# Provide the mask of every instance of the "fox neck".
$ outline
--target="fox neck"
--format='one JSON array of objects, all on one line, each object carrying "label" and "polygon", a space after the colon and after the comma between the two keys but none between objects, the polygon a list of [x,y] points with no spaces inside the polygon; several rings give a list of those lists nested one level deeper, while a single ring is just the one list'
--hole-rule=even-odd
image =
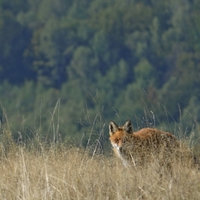
[{"label": "fox neck", "polygon": [[114,152],[118,158],[120,158],[122,161],[124,166],[127,167],[129,166],[128,162],[125,158],[124,159],[122,154],[119,147],[117,150],[117,148],[113,148]]}]

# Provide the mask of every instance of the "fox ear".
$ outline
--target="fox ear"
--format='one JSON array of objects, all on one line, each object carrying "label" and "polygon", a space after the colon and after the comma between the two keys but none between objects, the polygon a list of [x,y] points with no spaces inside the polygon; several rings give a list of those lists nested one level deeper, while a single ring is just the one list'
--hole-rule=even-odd
[{"label": "fox ear", "polygon": [[126,132],[130,134],[133,133],[133,129],[131,120],[128,120],[124,125],[123,127]]},{"label": "fox ear", "polygon": [[109,124],[109,134],[112,135],[118,130],[118,127],[115,122],[111,121]]}]

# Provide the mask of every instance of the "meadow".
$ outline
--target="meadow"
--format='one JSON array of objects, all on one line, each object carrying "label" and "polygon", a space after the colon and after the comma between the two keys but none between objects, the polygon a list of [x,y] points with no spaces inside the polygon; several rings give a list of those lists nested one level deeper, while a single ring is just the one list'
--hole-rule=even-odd
[{"label": "meadow", "polygon": [[125,168],[121,162],[110,153],[110,155],[95,154],[89,147],[86,149],[76,147],[72,145],[67,145],[63,143],[48,145],[39,141],[36,146],[34,142],[28,146],[23,144],[16,144],[12,139],[10,129],[4,129],[1,136],[0,169],[0,199],[15,199],[19,200],[50,199],[97,199],[121,200],[128,199],[154,199],[200,199],[200,172],[197,168],[191,167],[185,167],[178,162],[173,165],[173,174],[156,165],[156,163],[151,163],[147,166],[142,168],[132,167]]}]

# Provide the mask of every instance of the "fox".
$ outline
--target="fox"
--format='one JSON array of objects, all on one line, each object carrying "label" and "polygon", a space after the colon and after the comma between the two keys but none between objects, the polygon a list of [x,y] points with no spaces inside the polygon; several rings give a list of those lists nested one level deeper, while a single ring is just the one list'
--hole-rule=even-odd
[{"label": "fox", "polygon": [[[123,126],[118,126],[113,120],[109,124],[109,133],[110,137],[109,138],[114,151],[115,155],[122,160],[124,165],[129,166],[131,162],[135,166],[139,166],[151,161],[152,159],[162,161],[162,165],[164,163],[169,164],[169,163],[178,159],[177,154],[181,154],[180,149],[181,145],[179,141],[172,133],[161,130],[154,128],[143,128],[138,131],[134,132],[133,127],[131,120],[127,120]],[[186,153],[183,151],[182,155]]]}]

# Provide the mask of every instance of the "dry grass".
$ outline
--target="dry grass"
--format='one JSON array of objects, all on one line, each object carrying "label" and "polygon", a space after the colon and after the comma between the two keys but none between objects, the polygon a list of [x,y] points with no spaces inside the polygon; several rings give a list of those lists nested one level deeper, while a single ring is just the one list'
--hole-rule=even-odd
[{"label": "dry grass", "polygon": [[121,161],[113,157],[97,156],[91,156],[85,151],[74,147],[68,148],[52,148],[40,151],[36,150],[27,151],[24,147],[13,146],[7,155],[1,155],[0,168],[1,175],[0,178],[0,199],[22,199],[27,200],[40,199],[93,199],[97,200],[108,199],[149,199],[200,199],[200,173],[197,169],[184,167],[178,164],[173,167],[173,175],[156,166],[154,163],[145,168],[125,168],[121,163]]}]

